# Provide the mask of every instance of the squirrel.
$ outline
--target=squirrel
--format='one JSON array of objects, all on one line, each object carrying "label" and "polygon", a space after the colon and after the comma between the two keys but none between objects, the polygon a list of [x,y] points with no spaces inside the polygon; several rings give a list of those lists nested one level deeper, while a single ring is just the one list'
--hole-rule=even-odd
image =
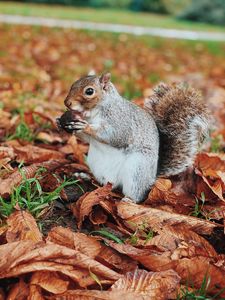
[{"label": "squirrel", "polygon": [[94,75],[85,76],[73,83],[69,92],[64,102],[69,111],[74,112],[82,117],[76,118],[72,116],[61,125],[67,132],[72,132],[81,139],[89,143],[89,149],[87,157],[87,163],[92,173],[100,184],[106,184],[110,182],[114,188],[121,188],[126,201],[127,197],[137,204],[145,199],[158,176],[169,176],[176,175],[184,171],[192,164],[198,149],[199,142],[208,130],[208,111],[198,92],[189,87],[180,85],[172,86],[161,83],[154,89],[154,93],[145,103],[144,109],[125,99],[120,95],[110,79],[110,73],[106,73],[100,76]]}]

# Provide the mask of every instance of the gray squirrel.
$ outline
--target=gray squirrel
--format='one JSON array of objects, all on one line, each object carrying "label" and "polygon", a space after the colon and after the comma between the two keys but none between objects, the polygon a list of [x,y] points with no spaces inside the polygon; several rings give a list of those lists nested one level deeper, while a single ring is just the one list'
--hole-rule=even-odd
[{"label": "gray squirrel", "polygon": [[87,163],[92,173],[100,184],[112,183],[113,188],[121,188],[124,195],[136,203],[143,201],[153,185],[157,176],[166,176],[176,175],[184,171],[192,164],[198,149],[199,142],[207,130],[208,124],[208,115],[207,108],[196,91],[191,88],[179,85],[171,86],[160,84],[154,89],[154,94],[146,101],[144,109],[138,106],[122,97],[110,80],[110,74],[106,73],[100,76],[90,75],[83,77],[73,84],[64,102],[69,111],[63,121],[58,123],[68,132],[72,132],[90,145],[87,158]]}]

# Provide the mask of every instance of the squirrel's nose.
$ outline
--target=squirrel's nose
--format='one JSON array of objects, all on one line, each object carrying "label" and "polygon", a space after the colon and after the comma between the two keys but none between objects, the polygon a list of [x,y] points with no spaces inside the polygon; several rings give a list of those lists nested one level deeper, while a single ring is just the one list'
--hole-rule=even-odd
[{"label": "squirrel's nose", "polygon": [[64,103],[66,107],[70,109],[72,105],[72,103],[69,99],[65,99]]}]

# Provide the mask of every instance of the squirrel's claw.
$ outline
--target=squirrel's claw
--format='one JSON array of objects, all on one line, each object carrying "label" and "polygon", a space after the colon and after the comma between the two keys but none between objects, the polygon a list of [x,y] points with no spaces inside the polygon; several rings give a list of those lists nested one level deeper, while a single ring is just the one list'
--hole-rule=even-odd
[{"label": "squirrel's claw", "polygon": [[74,130],[79,131],[83,130],[87,127],[88,123],[88,122],[84,120],[80,120],[77,122],[72,122],[69,124],[74,123],[73,126],[72,124]]},{"label": "squirrel's claw", "polygon": [[76,123],[73,121],[69,122],[68,123],[64,125],[64,128],[71,130],[76,130],[75,125]]},{"label": "squirrel's claw", "polygon": [[87,127],[88,123],[88,122],[84,120],[81,120],[77,121],[71,121],[64,125],[64,129],[66,130],[73,131],[81,131],[85,129]]}]

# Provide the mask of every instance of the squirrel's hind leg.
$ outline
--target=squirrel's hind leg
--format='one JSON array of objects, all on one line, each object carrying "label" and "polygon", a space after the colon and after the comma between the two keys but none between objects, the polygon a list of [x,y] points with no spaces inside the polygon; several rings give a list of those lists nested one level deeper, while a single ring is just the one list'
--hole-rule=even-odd
[{"label": "squirrel's hind leg", "polygon": [[133,202],[138,203],[144,201],[156,179],[157,169],[157,159],[153,159],[152,155],[146,155],[139,153],[131,153],[127,158],[121,170],[120,175],[122,186],[122,191],[125,197],[131,198]]}]

